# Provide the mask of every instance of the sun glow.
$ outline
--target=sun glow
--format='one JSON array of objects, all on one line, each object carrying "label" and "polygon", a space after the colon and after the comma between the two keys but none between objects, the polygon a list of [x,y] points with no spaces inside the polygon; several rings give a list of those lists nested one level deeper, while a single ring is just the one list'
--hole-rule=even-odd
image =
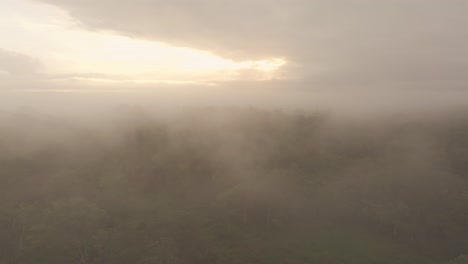
[{"label": "sun glow", "polygon": [[0,32],[15,32],[20,38],[11,38],[4,40],[1,47],[42,59],[44,63],[46,74],[57,76],[57,80],[68,78],[76,80],[121,82],[122,81],[147,82],[207,82],[246,79],[270,79],[274,77],[274,72],[286,64],[284,59],[275,58],[261,60],[235,61],[223,58],[207,51],[202,51],[189,48],[177,47],[162,43],[131,38],[118,35],[111,32],[101,32],[89,31],[83,28],[65,12],[52,6],[21,0],[4,0],[10,1],[12,10],[0,17]]}]

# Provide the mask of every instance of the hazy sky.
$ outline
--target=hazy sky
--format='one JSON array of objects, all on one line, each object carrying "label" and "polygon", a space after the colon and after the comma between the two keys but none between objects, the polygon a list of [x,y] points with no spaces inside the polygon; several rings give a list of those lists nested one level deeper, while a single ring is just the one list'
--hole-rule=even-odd
[{"label": "hazy sky", "polygon": [[[267,57],[257,60],[234,60],[222,57],[207,50],[195,49],[189,46],[183,47],[159,41],[129,36],[108,30],[96,30],[86,27],[85,23],[70,15],[65,7],[55,6],[37,1],[23,0],[0,0],[0,38],[0,79],[19,79],[23,81],[27,79],[55,81],[79,80],[95,82],[104,81],[117,83],[127,81],[142,83],[162,82],[171,83],[225,81],[244,79],[261,80],[273,78],[272,72],[285,63],[282,59]],[[108,12],[120,12],[116,9]]]},{"label": "hazy sky", "polygon": [[373,89],[465,89],[468,83],[468,0],[208,0],[0,0],[0,87],[34,87],[77,86],[92,83],[104,83],[108,86],[118,86],[124,83],[191,83],[212,84],[229,81],[291,81],[308,84],[302,88],[369,87]]}]

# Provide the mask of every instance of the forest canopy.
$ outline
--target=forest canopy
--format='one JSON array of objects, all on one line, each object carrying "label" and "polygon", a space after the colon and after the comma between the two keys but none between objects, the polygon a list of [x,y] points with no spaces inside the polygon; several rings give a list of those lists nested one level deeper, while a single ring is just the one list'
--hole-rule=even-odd
[{"label": "forest canopy", "polygon": [[269,263],[409,263],[467,263],[468,245],[468,120],[461,112],[423,118],[399,117],[376,120],[340,120],[327,114],[277,111],[246,108],[222,108],[191,111],[170,119],[140,114],[135,119],[130,115],[100,128],[63,122],[53,118],[31,114],[2,117],[0,134],[0,263],[79,263],[83,264],[106,263],[144,264],[157,263]]}]

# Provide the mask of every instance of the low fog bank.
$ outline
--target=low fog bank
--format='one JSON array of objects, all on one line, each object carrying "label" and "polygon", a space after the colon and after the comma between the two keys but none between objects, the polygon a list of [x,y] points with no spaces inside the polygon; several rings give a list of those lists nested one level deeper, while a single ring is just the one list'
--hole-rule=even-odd
[{"label": "low fog bank", "polygon": [[468,125],[467,110],[456,106],[433,112],[406,111],[362,118],[309,109],[260,107],[192,105],[180,108],[150,108],[149,103],[159,99],[146,98],[148,105],[115,104],[104,95],[86,101],[87,95],[74,94],[61,102],[55,99],[68,96],[61,94],[35,94],[3,106],[0,118],[0,263],[327,263],[459,263],[468,252]]},{"label": "low fog bank", "polygon": [[109,115],[116,113],[120,114],[122,109],[137,108],[145,111],[162,115],[171,115],[189,108],[212,107],[251,107],[268,110],[275,109],[286,111],[328,112],[335,116],[365,118],[386,115],[425,115],[449,111],[454,109],[467,108],[468,90],[453,88],[449,89],[437,88],[429,89],[407,88],[375,89],[364,86],[360,88],[356,87],[314,88],[314,85],[302,82],[278,81],[264,82],[230,82],[213,86],[185,84],[175,85],[139,85],[123,84],[120,88],[113,85],[83,85],[77,84],[60,89],[58,84],[52,85],[48,90],[47,85],[30,89],[0,89],[0,113],[13,112],[31,112],[57,116],[63,115],[67,119],[90,121],[100,117],[107,119]]}]

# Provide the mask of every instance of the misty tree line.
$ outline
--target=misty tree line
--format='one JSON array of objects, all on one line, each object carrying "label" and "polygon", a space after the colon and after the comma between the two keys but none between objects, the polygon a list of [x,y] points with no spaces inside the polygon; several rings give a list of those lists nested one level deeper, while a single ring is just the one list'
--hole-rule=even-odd
[{"label": "misty tree line", "polygon": [[[468,263],[468,176],[468,121],[462,114],[425,118],[399,118],[369,121],[355,120],[337,120],[322,114],[290,113],[249,109],[219,109],[193,112],[170,120],[141,116],[98,131],[52,121],[37,120],[31,117],[14,118],[0,125],[0,264],[42,263],[47,264],[78,263],[83,264],[106,263],[138,264],[209,263],[361,263]],[[59,128],[67,135],[53,135]]]}]

